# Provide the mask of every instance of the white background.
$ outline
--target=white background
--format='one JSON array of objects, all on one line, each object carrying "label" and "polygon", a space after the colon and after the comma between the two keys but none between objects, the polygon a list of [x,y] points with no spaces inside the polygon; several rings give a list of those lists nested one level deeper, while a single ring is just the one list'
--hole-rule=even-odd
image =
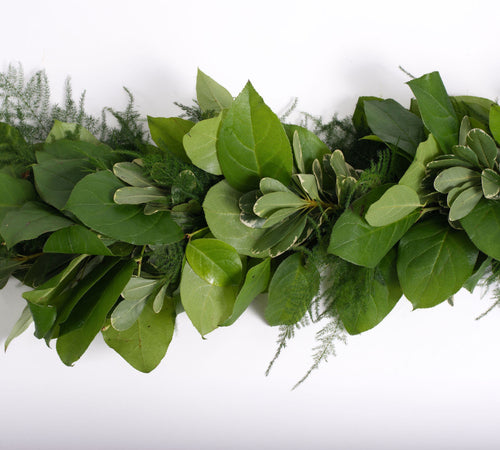
[{"label": "white background", "polygon": [[[413,449],[500,449],[499,414],[500,410],[499,309],[480,321],[473,320],[491,304],[491,297],[460,292],[454,308],[444,304],[430,310],[413,311],[404,298],[380,326],[339,346],[337,355],[294,392],[289,390],[309,366],[313,333],[308,330],[287,349],[268,378],[263,373],[274,352],[277,330],[267,326],[258,313],[259,303],[231,328],[214,331],[204,342],[183,315],[164,362],[149,376],[136,372],[99,339],[73,368],[64,367],[56,353],[32,337],[32,329],[13,343],[6,354],[0,354],[0,449]],[[294,96],[300,97],[299,110],[328,117],[335,112],[350,114],[359,95],[390,96],[408,106],[411,94],[399,64],[416,76],[439,69],[450,94],[468,94],[497,98],[500,92],[498,48],[498,2],[393,1],[203,1],[23,1],[2,2],[0,33],[0,69],[19,60],[29,72],[45,67],[51,81],[55,101],[60,100],[66,75],[71,75],[75,94],[87,88],[87,107],[96,114],[104,106],[122,107],[126,100],[120,86],[131,88],[144,115],[166,116],[179,114],[172,101],[190,102],[194,95],[196,70],[198,66],[237,95],[248,78],[271,107],[280,114]],[[3,341],[24,305],[19,288],[13,281],[0,294],[0,337]]]}]

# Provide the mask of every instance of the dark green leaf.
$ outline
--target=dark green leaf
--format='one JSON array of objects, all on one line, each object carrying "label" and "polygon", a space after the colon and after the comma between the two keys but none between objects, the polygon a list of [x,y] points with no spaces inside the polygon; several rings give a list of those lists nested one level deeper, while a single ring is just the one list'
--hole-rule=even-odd
[{"label": "dark green leaf", "polygon": [[489,127],[492,134],[496,141],[496,142],[500,144],[500,106],[496,105],[495,105],[491,107],[489,114]]},{"label": "dark green leaf", "polygon": [[90,255],[112,255],[112,253],[95,233],[80,225],[75,225],[59,230],[51,234],[44,246],[44,252],[49,253],[87,254]]},{"label": "dark green leaf", "polygon": [[4,173],[0,173],[0,224],[8,212],[16,210],[27,202],[34,199],[36,195],[32,185],[29,181],[22,179],[13,177]]},{"label": "dark green leaf", "polygon": [[161,150],[172,154],[184,162],[190,162],[190,161],[185,152],[183,144],[183,136],[195,125],[191,121],[175,117],[167,118],[156,117],[156,118],[148,116],[147,118],[152,139]]}]

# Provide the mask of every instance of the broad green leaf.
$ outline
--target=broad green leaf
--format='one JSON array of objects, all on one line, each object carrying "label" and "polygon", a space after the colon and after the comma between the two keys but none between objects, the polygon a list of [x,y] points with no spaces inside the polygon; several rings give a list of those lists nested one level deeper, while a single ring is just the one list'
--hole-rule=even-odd
[{"label": "broad green leaf", "polygon": [[423,122],[426,127],[433,135],[439,144],[443,153],[449,153],[454,145],[458,144],[460,122],[456,114],[441,78],[438,72],[432,72],[421,77],[410,81],[407,83],[418,101],[418,105]]},{"label": "broad green leaf", "polygon": [[182,304],[190,320],[203,337],[215,329],[231,316],[233,310],[238,289],[236,286],[224,286],[224,287],[213,285],[199,277],[190,266],[189,263],[185,263],[182,274],[180,285],[180,293]]},{"label": "broad green leaf", "polygon": [[154,312],[149,301],[145,306],[137,320],[130,328],[124,331],[117,331],[111,326],[106,327],[102,332],[105,341],[108,346],[113,349],[137,370],[146,373],[150,372],[157,367],[165,355],[173,335],[175,324],[175,310],[173,299],[169,300],[158,313]]},{"label": "broad green leaf", "polygon": [[316,159],[322,160],[324,154],[330,154],[331,152],[328,146],[311,131],[303,127],[295,125],[283,124],[284,128],[287,134],[289,141],[293,143],[294,149],[295,159],[297,162],[297,157],[301,158],[303,166],[302,173],[311,173],[313,161]]},{"label": "broad green leaf", "polygon": [[399,244],[397,268],[399,278],[404,295],[409,299],[415,308],[425,308],[434,306],[444,301],[456,293],[471,275],[479,252],[463,231],[454,230],[445,222],[438,218],[433,218],[417,224],[404,235]]},{"label": "broad green leaf", "polygon": [[463,167],[452,167],[442,171],[434,180],[434,187],[437,191],[442,193],[446,193],[450,192],[453,188],[458,187],[464,183],[469,182],[480,182],[480,176],[479,172]]},{"label": "broad green leaf", "polygon": [[64,159],[62,160],[51,158],[33,166],[33,170],[36,188],[41,197],[44,201],[60,210],[63,209],[75,185],[83,178],[94,171],[94,167],[88,160],[80,159]]},{"label": "broad green leaf", "polygon": [[208,226],[215,237],[227,243],[236,249],[239,254],[250,256],[266,256],[265,254],[252,252],[252,249],[257,241],[263,234],[265,230],[251,228],[244,225],[240,220],[240,215],[239,200],[242,193],[231,187],[226,180],[222,181],[211,187],[206,196],[203,204],[203,208]]},{"label": "broad green leaf", "polygon": [[460,222],[469,237],[476,246],[485,254],[495,259],[500,260],[500,202],[492,200],[481,199],[477,205],[468,215],[463,218]]},{"label": "broad green leaf", "polygon": [[215,112],[219,112],[230,107],[233,101],[231,94],[223,87],[199,69],[198,68],[196,86],[197,100],[200,107],[204,112],[214,111]]},{"label": "broad green leaf", "polygon": [[482,188],[484,195],[487,199],[492,199],[496,197],[500,194],[500,175],[492,169],[484,169],[481,174],[481,182]]},{"label": "broad green leaf", "polygon": [[145,170],[140,166],[132,162],[120,162],[113,165],[113,172],[115,176],[121,180],[129,185],[137,187],[149,187],[152,183],[147,176]]},{"label": "broad green leaf", "polygon": [[36,151],[37,162],[40,164],[49,160],[83,159],[87,160],[96,168],[106,168],[110,169],[114,163],[118,162],[120,158],[110,147],[104,144],[93,144],[88,142],[63,139],[44,144],[42,151]]},{"label": "broad green leaf", "polygon": [[87,129],[76,123],[67,123],[55,120],[52,128],[46,140],[47,143],[53,142],[59,140],[71,138],[73,140],[81,141],[90,143],[96,145],[100,144],[99,140],[94,137]]},{"label": "broad green leaf", "polygon": [[388,225],[377,227],[372,226],[362,217],[364,211],[385,192],[387,186],[382,186],[373,190],[350,205],[339,218],[336,222],[332,230],[328,252],[338,256],[345,260],[358,265],[370,268],[376,267],[382,259],[419,217],[419,211],[413,212],[399,220]]},{"label": "broad green leaf", "polygon": [[390,313],[402,295],[398,280],[396,268],[396,251],[392,249],[380,262],[375,268],[365,268],[352,265],[345,261],[335,263],[335,284],[332,289],[335,300],[334,304],[347,332],[352,335],[359,334],[376,326]]},{"label": "broad green leaf", "polygon": [[12,248],[16,244],[22,241],[34,239],[47,232],[59,230],[73,224],[72,221],[50,209],[41,203],[31,201],[24,204],[21,208],[8,212],[5,216],[0,226],[0,233],[6,243],[8,248]]},{"label": "broad green leaf", "polygon": [[118,299],[123,289],[129,281],[136,266],[135,261],[126,261],[118,264],[112,269],[96,284],[90,289],[74,308],[66,321],[61,324],[61,330],[56,346],[57,351],[64,364],[71,365],[81,357],[105,323],[106,316]]},{"label": "broad green leaf", "polygon": [[373,100],[364,102],[364,107],[368,124],[372,132],[388,144],[395,145],[401,149],[407,154],[412,157],[414,156],[419,143],[425,139],[424,127],[420,118],[408,110],[392,99],[385,100]]},{"label": "broad green leaf", "polygon": [[167,244],[181,240],[184,236],[182,230],[172,219],[168,211],[160,212],[148,216],[144,215],[140,205],[118,205],[113,200],[113,196],[116,190],[125,186],[110,171],[101,171],[85,177],[76,185],[65,207],[87,226],[96,231],[109,237],[136,245],[157,244]]},{"label": "broad green leaf", "polygon": [[383,194],[381,198],[372,204],[369,208],[365,216],[365,220],[372,226],[377,227],[388,225],[398,221],[413,212],[417,208],[422,207],[418,194],[410,187],[402,185],[396,185],[391,187]]},{"label": "broad green leaf", "polygon": [[496,142],[500,144],[500,106],[496,105],[494,105],[490,108],[489,117],[489,127],[492,134],[496,141]]},{"label": "broad green leaf", "polygon": [[239,285],[242,275],[242,261],[236,250],[230,245],[220,240],[203,238],[190,241],[186,248],[186,258],[190,266],[197,275],[208,283],[218,286],[235,286]]},{"label": "broad green leaf", "polygon": [[107,255],[111,257],[112,253],[95,233],[82,226],[76,224],[52,233],[46,242],[43,249],[47,253],[87,254],[90,255]]},{"label": "broad green leaf", "polygon": [[365,136],[371,133],[367,120],[364,105],[365,101],[369,101],[373,100],[378,101],[382,101],[383,99],[378,97],[370,96],[362,96],[358,98],[352,118],[352,122],[356,130],[360,136]]},{"label": "broad green leaf", "polygon": [[269,284],[268,304],[265,311],[265,317],[270,326],[281,325],[292,325],[300,321],[309,307],[313,299],[319,292],[320,277],[318,272],[315,267],[304,267],[301,253],[294,253],[281,262],[273,276]]},{"label": "broad green leaf", "polygon": [[293,162],[291,146],[279,119],[263,101],[251,84],[248,83],[224,116],[220,125],[217,146],[218,159],[223,173],[228,183],[233,187],[241,191],[247,191],[258,187],[260,179],[264,177],[270,177],[278,180],[287,185],[291,177]]},{"label": "broad green leaf", "polygon": [[307,207],[309,203],[298,196],[296,194],[283,192],[272,192],[264,195],[257,200],[253,208],[256,215],[261,217],[265,217],[278,210],[284,208],[294,208],[298,210]]},{"label": "broad green leaf", "polygon": [[270,267],[271,260],[268,258],[253,267],[247,272],[244,283],[236,298],[233,311],[230,317],[223,323],[220,325],[225,326],[232,325],[244,312],[256,296],[260,294],[266,290],[268,286],[270,277]]},{"label": "broad green leaf", "polygon": [[36,195],[32,185],[29,181],[22,179],[13,177],[4,173],[0,173],[0,224],[8,212],[16,210],[27,202],[34,199]]},{"label": "broad green leaf", "polygon": [[21,335],[25,331],[29,328],[30,324],[33,322],[33,318],[28,304],[23,310],[19,318],[14,325],[7,338],[4,344],[4,351],[6,351],[12,340]]},{"label": "broad green leaf", "polygon": [[131,300],[122,300],[113,311],[110,318],[111,326],[118,331],[124,331],[130,328],[138,319],[145,307],[147,299],[147,297]]},{"label": "broad green leaf", "polygon": [[175,117],[167,118],[156,117],[156,118],[148,116],[147,118],[151,137],[158,147],[164,151],[172,154],[184,162],[190,162],[190,161],[185,152],[183,144],[183,137],[195,124],[191,121]]},{"label": "broad green leaf", "polygon": [[471,212],[483,196],[483,194],[479,186],[471,186],[458,194],[454,199],[451,205],[449,213],[449,221],[455,221],[460,220]]},{"label": "broad green leaf", "polygon": [[144,187],[125,186],[125,187],[120,188],[114,193],[113,199],[115,203],[125,205],[134,205],[152,202],[160,202],[166,200],[166,193],[161,189],[152,186]]},{"label": "broad green leaf", "polygon": [[476,154],[482,166],[488,168],[494,168],[498,152],[498,150],[494,140],[485,132],[481,129],[475,128],[470,131],[467,136],[466,141],[467,146],[471,148]]},{"label": "broad green leaf", "polygon": [[194,165],[211,174],[218,175],[222,174],[217,155],[217,149],[216,145],[218,132],[221,120],[220,116],[213,118],[204,120],[197,123],[184,135],[183,140],[184,150]]}]

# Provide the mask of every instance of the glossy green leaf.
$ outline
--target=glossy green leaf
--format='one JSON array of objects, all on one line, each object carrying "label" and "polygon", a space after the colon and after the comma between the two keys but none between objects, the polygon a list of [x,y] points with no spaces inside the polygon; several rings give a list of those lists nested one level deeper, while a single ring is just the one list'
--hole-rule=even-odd
[{"label": "glossy green leaf", "polygon": [[500,202],[492,200],[481,199],[473,210],[468,215],[463,218],[460,222],[467,234],[474,244],[485,254],[495,259],[500,260]]},{"label": "glossy green leaf", "polygon": [[217,137],[221,119],[220,115],[218,117],[207,119],[197,123],[183,136],[183,144],[186,153],[194,165],[211,174],[218,175],[222,174],[217,155]]},{"label": "glossy green leaf", "polygon": [[391,187],[382,195],[380,199],[370,205],[364,219],[372,226],[377,227],[388,225],[398,221],[411,213],[421,206],[422,206],[418,195],[412,188],[402,185],[396,185]]},{"label": "glossy green leaf", "polygon": [[112,253],[95,233],[82,226],[76,224],[57,231],[51,234],[45,244],[43,250],[47,253],[87,254],[90,255],[112,255]]},{"label": "glossy green leaf", "polygon": [[285,208],[294,208],[298,210],[308,206],[308,202],[307,202],[295,194],[284,192],[272,192],[264,195],[257,200],[253,208],[256,215],[262,217],[266,217],[280,209]]},{"label": "glossy green leaf", "polygon": [[198,276],[187,262],[183,269],[180,285],[180,293],[182,304],[190,320],[202,336],[204,336],[214,330],[231,316],[234,306],[238,289],[236,286],[216,286],[209,283]]},{"label": "glossy green leaf", "polygon": [[113,200],[113,195],[117,189],[124,187],[123,183],[119,180],[109,171],[101,171],[87,176],[76,185],[65,208],[70,211],[87,226],[109,237],[136,245],[155,244],[167,244],[181,240],[184,236],[182,230],[172,219],[168,211],[145,216],[140,205],[118,205]]},{"label": "glossy green leaf", "polygon": [[225,179],[210,188],[206,196],[203,204],[203,208],[208,226],[215,237],[227,243],[236,249],[239,254],[251,256],[266,256],[251,251],[257,241],[263,234],[265,230],[251,228],[244,225],[240,220],[240,215],[239,200],[242,193],[231,187]]},{"label": "glossy green leaf", "polygon": [[106,316],[118,299],[123,289],[129,281],[136,266],[135,261],[126,261],[115,266],[95,285],[85,295],[74,308],[66,321],[61,324],[61,333],[57,341],[56,348],[59,355],[64,364],[71,365],[81,357],[105,323]]},{"label": "glossy green leaf", "polygon": [[485,132],[481,129],[475,128],[470,131],[467,136],[466,141],[467,146],[471,148],[476,154],[481,165],[488,168],[494,168],[498,152],[498,150],[494,140]]},{"label": "glossy green leaf", "polygon": [[165,201],[167,198],[164,190],[152,186],[142,187],[124,186],[126,187],[119,188],[115,193],[113,197],[115,203],[123,205],[134,205],[152,202],[158,202]]},{"label": "glossy green leaf", "polygon": [[268,304],[265,311],[265,317],[270,326],[281,325],[292,325],[301,320],[310,305],[313,298],[318,294],[319,290],[320,276],[315,268],[306,268],[303,263],[303,259],[301,253],[294,253],[281,262],[273,276],[269,285]]},{"label": "glossy green leaf", "polygon": [[431,132],[436,139],[444,153],[449,153],[454,145],[458,144],[460,122],[457,117],[455,111],[438,72],[432,72],[421,77],[410,81],[407,83],[416,97],[422,120],[427,129]]},{"label": "glossy green leaf", "polygon": [[145,170],[140,166],[132,162],[120,162],[113,165],[113,172],[115,176],[121,180],[129,185],[137,187],[149,187],[152,183],[147,176]]},{"label": "glossy green leaf", "polygon": [[73,224],[72,221],[50,209],[41,203],[31,201],[26,203],[19,209],[9,211],[5,216],[0,226],[0,233],[6,243],[9,249],[19,242],[33,239],[47,232],[59,230]]},{"label": "glossy green leaf", "polygon": [[271,260],[268,258],[253,267],[247,272],[244,283],[236,298],[233,311],[230,317],[225,322],[220,325],[224,326],[228,326],[232,324],[240,317],[257,295],[258,295],[265,291],[269,285]]},{"label": "glossy green leaf", "polygon": [[99,140],[94,137],[87,129],[78,124],[74,123],[67,123],[55,120],[52,128],[50,131],[46,141],[48,143],[59,140],[71,138],[73,140],[81,141],[90,143],[96,145],[100,144]]},{"label": "glossy green leaf", "polygon": [[223,87],[199,69],[198,68],[196,86],[197,100],[202,111],[207,112],[211,111],[215,112],[219,112],[230,107],[233,101],[231,94]]},{"label": "glossy green leaf", "polygon": [[492,199],[498,197],[500,193],[500,175],[492,169],[484,169],[481,174],[481,182],[482,188],[484,195],[487,199]]},{"label": "glossy green leaf", "polygon": [[492,105],[490,109],[489,116],[489,127],[492,134],[496,141],[496,142],[500,144],[500,106],[496,105]]},{"label": "glossy green leaf", "polygon": [[410,300],[415,308],[423,308],[435,306],[455,294],[472,274],[478,251],[464,232],[454,230],[445,222],[438,218],[418,223],[404,235],[399,244],[397,268],[399,278],[404,295]]},{"label": "glossy green leaf", "polygon": [[19,209],[24,203],[34,199],[36,195],[32,185],[29,181],[22,179],[13,177],[5,173],[0,173],[0,224],[8,212]]},{"label": "glossy green leaf", "polygon": [[175,310],[173,299],[169,300],[158,313],[154,312],[149,301],[145,306],[141,314],[132,326],[124,331],[117,331],[113,327],[109,326],[104,329],[102,333],[105,341],[108,346],[113,349],[137,370],[146,373],[150,372],[157,367],[165,355],[173,335],[175,324]]},{"label": "glossy green leaf", "polygon": [[335,306],[341,320],[348,333],[352,335],[359,334],[376,326],[390,313],[402,295],[398,280],[396,268],[396,251],[392,249],[380,262],[375,268],[367,268],[354,266],[344,261],[336,264],[336,279],[334,288]]},{"label": "glossy green leaf", "polygon": [[33,321],[33,318],[28,304],[23,310],[19,318],[14,325],[5,341],[4,346],[4,351],[7,351],[8,348],[13,339],[19,336],[25,331],[27,330]]},{"label": "glossy green leaf", "polygon": [[[331,153],[331,151],[327,145],[317,136],[311,131],[306,128],[296,125],[283,124],[284,128],[287,134],[289,141],[293,143],[295,159],[297,162],[297,158],[301,158],[303,167],[303,169],[299,169],[301,173],[311,173],[313,161],[317,159],[322,161],[323,155]],[[300,157],[299,154],[299,147],[300,149]]]},{"label": "glossy green leaf", "polygon": [[439,192],[444,193],[448,193],[452,188],[458,187],[464,183],[469,182],[480,182],[480,176],[479,172],[463,167],[452,167],[442,171],[434,180],[434,188]]},{"label": "glossy green leaf", "polygon": [[186,257],[190,266],[197,275],[210,284],[218,286],[235,286],[239,285],[242,275],[242,261],[236,250],[230,245],[222,241],[215,239],[207,239],[203,238],[190,241],[186,248]]},{"label": "glossy green leaf", "polygon": [[425,139],[424,127],[420,118],[408,110],[392,99],[385,100],[372,100],[364,102],[364,107],[368,124],[373,133],[387,143],[397,146],[410,156],[414,156],[419,143]]},{"label": "glossy green leaf", "polygon": [[482,191],[479,186],[471,186],[461,192],[454,198],[450,208],[449,215],[449,221],[455,221],[460,220],[471,212],[483,196]]},{"label": "glossy green leaf", "polygon": [[373,190],[350,205],[339,218],[336,222],[332,230],[328,252],[338,256],[351,263],[370,268],[376,267],[382,259],[419,217],[419,211],[413,212],[399,220],[388,225],[376,227],[370,225],[362,216],[364,211],[386,191],[387,186],[382,186]]},{"label": "glossy green leaf", "polygon": [[286,134],[279,119],[263,101],[251,84],[248,83],[224,116],[220,125],[218,137],[217,150],[218,159],[223,173],[228,183],[233,187],[241,191],[247,191],[258,187],[260,179],[264,177],[274,178],[287,185],[290,180],[293,163],[292,150]]},{"label": "glossy green leaf", "polygon": [[157,146],[162,150],[172,154],[184,162],[190,162],[190,161],[185,152],[183,144],[183,137],[194,125],[194,122],[176,117],[167,118],[157,117],[152,117],[148,116],[147,118],[151,137]]}]

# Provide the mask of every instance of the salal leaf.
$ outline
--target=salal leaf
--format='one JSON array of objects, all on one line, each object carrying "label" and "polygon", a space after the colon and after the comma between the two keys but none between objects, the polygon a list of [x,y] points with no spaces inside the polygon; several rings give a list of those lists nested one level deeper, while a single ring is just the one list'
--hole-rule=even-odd
[{"label": "salal leaf", "polygon": [[260,179],[264,177],[274,178],[287,185],[290,180],[293,164],[292,151],[288,139],[279,119],[263,101],[251,84],[248,83],[224,116],[220,125],[217,146],[217,154],[222,171],[226,179],[231,186],[241,191],[247,191],[258,187]]},{"label": "salal leaf", "polygon": [[52,128],[46,140],[48,143],[59,140],[71,138],[73,140],[81,141],[90,143],[96,145],[100,144],[99,140],[92,135],[87,129],[76,123],[67,123],[55,120]]},{"label": "salal leaf", "polygon": [[184,135],[183,140],[184,150],[194,165],[211,174],[218,175],[222,174],[217,155],[217,148],[216,146],[219,127],[221,120],[221,116],[204,120],[197,123]]},{"label": "salal leaf", "polygon": [[482,166],[488,168],[494,168],[498,152],[495,142],[487,133],[480,129],[476,128],[469,132],[466,139],[466,143],[476,154]]},{"label": "salal leaf", "polygon": [[261,254],[251,251],[255,244],[263,234],[264,230],[247,227],[241,222],[240,217],[239,199],[242,193],[231,187],[226,180],[223,180],[210,188],[205,198],[203,205],[206,220],[210,230],[216,238],[234,247],[239,254],[251,256],[265,256]]},{"label": "salal leaf", "polygon": [[500,106],[496,105],[492,105],[490,109],[489,116],[489,127],[492,134],[496,141],[496,142],[500,144]]},{"label": "salal leaf", "polygon": [[72,221],[50,209],[41,203],[31,201],[24,204],[21,208],[8,212],[5,216],[0,226],[0,233],[9,248],[22,241],[34,239],[47,232],[55,231],[73,224]]},{"label": "salal leaf", "polygon": [[154,312],[149,301],[144,307],[139,317],[131,327],[123,331],[118,331],[110,326],[105,328],[102,332],[105,341],[108,346],[116,351],[121,356],[133,367],[141,372],[148,373],[158,366],[165,355],[173,335],[175,324],[175,308],[173,299],[169,300],[158,313]]},{"label": "salal leaf", "polygon": [[409,187],[404,185],[396,185],[391,187],[382,195],[380,199],[373,203],[369,208],[365,216],[365,220],[372,226],[376,227],[388,225],[398,221],[422,206],[418,195],[416,191]]},{"label": "salal leaf", "polygon": [[115,176],[129,185],[137,187],[147,187],[151,185],[151,182],[148,178],[144,169],[137,164],[130,162],[120,162],[113,165],[113,172]]},{"label": "salal leaf", "polygon": [[415,211],[395,222],[384,226],[371,226],[363,217],[363,212],[386,191],[387,186],[382,186],[373,190],[350,205],[339,218],[336,222],[332,230],[328,252],[338,256],[351,263],[370,268],[376,267],[382,259],[419,217],[419,212]]},{"label": "salal leaf", "polygon": [[242,275],[242,261],[236,250],[230,245],[220,240],[203,238],[191,241],[186,248],[186,257],[189,264],[196,274],[204,280],[212,285],[221,286],[239,285]]},{"label": "salal leaf", "polygon": [[211,111],[215,112],[219,112],[230,107],[233,101],[231,94],[223,87],[199,69],[198,68],[196,86],[197,100],[202,111],[207,112]]},{"label": "salal leaf", "polygon": [[189,263],[185,263],[182,274],[180,285],[180,293],[182,304],[190,320],[203,337],[215,329],[231,316],[233,310],[238,289],[236,286],[217,286],[209,283],[198,276],[190,266]]},{"label": "salal leaf", "polygon": [[281,325],[292,325],[301,320],[310,305],[313,298],[318,294],[320,278],[318,271],[314,267],[305,268],[301,253],[294,253],[281,262],[273,276],[269,285],[268,304],[265,311],[265,317],[270,326]]},{"label": "salal leaf", "polygon": [[433,218],[417,224],[404,235],[399,244],[397,268],[399,278],[404,295],[409,299],[415,308],[425,308],[434,306],[444,301],[457,292],[471,275],[479,252],[463,231],[454,230],[445,222],[437,218]]},{"label": "salal leaf", "polygon": [[8,212],[18,209],[25,203],[35,198],[36,196],[33,186],[29,181],[22,179],[13,177],[5,173],[0,173],[0,196],[1,200],[0,207],[0,224]]},{"label": "salal leaf", "polygon": [[486,199],[481,199],[473,210],[466,216],[462,218],[460,222],[469,237],[476,246],[484,253],[492,258],[500,260],[500,202]]},{"label": "salal leaf", "polygon": [[434,180],[434,188],[439,192],[444,193],[448,193],[452,189],[461,185],[467,182],[480,182],[480,174],[473,170],[463,167],[452,167],[442,171]]},{"label": "salal leaf", "polygon": [[459,132],[460,124],[452,104],[440,76],[438,72],[432,72],[421,77],[410,81],[407,83],[418,101],[418,105],[423,122],[427,129],[431,132],[438,142],[443,152],[447,153],[451,152],[453,146],[458,144]]},{"label": "salal leaf", "polygon": [[390,313],[402,295],[398,280],[396,266],[396,251],[392,249],[380,262],[376,267],[372,268],[361,267],[352,265],[345,261],[340,261],[335,264],[335,280],[332,289],[335,300],[334,304],[341,320],[347,332],[352,335],[359,334],[376,326]]},{"label": "salal leaf", "polygon": [[482,191],[479,186],[472,186],[463,190],[454,198],[450,208],[449,215],[449,221],[455,221],[460,220],[471,212],[483,196]]},{"label": "salal leaf", "polygon": [[[299,170],[303,173],[311,173],[313,161],[317,159],[322,161],[323,155],[331,153],[331,151],[327,145],[317,136],[311,131],[303,127],[295,125],[284,124],[283,125],[289,139],[293,144],[295,159],[298,165]],[[298,157],[302,162],[300,165],[304,169],[300,169],[299,164]]]},{"label": "salal leaf", "polygon": [[75,225],[68,227],[57,231],[51,234],[45,244],[43,250],[47,253],[87,254],[90,255],[107,255],[111,257],[112,253],[95,233],[80,225]]},{"label": "salal leaf", "polygon": [[103,326],[107,315],[120,296],[120,294],[130,279],[136,266],[135,261],[126,261],[118,264],[105,275],[77,304],[65,322],[61,324],[60,333],[56,346],[59,356],[64,364],[71,365],[81,357]]},{"label": "salal leaf", "polygon": [[373,133],[385,142],[397,146],[410,156],[414,156],[419,143],[425,139],[424,127],[420,118],[392,99],[385,100],[374,100],[364,101],[364,107],[368,124]]},{"label": "salal leaf", "polygon": [[294,208],[298,210],[302,208],[307,207],[308,203],[295,194],[283,192],[272,192],[264,195],[257,200],[253,208],[256,215],[262,217],[266,217],[270,214],[282,208]]},{"label": "salal leaf", "polygon": [[184,162],[190,162],[190,161],[185,152],[183,144],[183,137],[195,124],[191,121],[175,117],[168,118],[154,117],[148,116],[147,118],[151,137],[157,146],[164,151],[172,154]]},{"label": "salal leaf", "polygon": [[126,205],[134,205],[152,202],[160,202],[166,200],[166,196],[164,191],[153,186],[143,187],[126,186],[118,189],[115,193],[113,199],[115,203]]},{"label": "salal leaf", "polygon": [[33,318],[28,304],[23,310],[20,316],[14,325],[7,338],[4,344],[4,351],[6,351],[12,340],[21,335],[25,331],[27,330],[33,321]]},{"label": "salal leaf", "polygon": [[236,298],[232,314],[225,322],[220,325],[224,326],[228,326],[234,323],[244,312],[256,296],[260,294],[266,290],[268,286],[271,272],[270,267],[271,260],[268,258],[253,267],[247,272],[244,283]]},{"label": "salal leaf", "polygon": [[481,174],[481,182],[482,188],[484,195],[487,199],[492,199],[497,197],[500,193],[500,175],[492,169],[484,169]]},{"label": "salal leaf", "polygon": [[84,177],[75,187],[65,207],[87,226],[109,237],[136,245],[155,244],[167,244],[181,240],[184,236],[182,230],[172,219],[168,211],[159,212],[153,215],[145,216],[140,205],[118,205],[113,200],[114,193],[118,189],[124,187],[123,183],[119,180],[109,171],[101,171]]}]

